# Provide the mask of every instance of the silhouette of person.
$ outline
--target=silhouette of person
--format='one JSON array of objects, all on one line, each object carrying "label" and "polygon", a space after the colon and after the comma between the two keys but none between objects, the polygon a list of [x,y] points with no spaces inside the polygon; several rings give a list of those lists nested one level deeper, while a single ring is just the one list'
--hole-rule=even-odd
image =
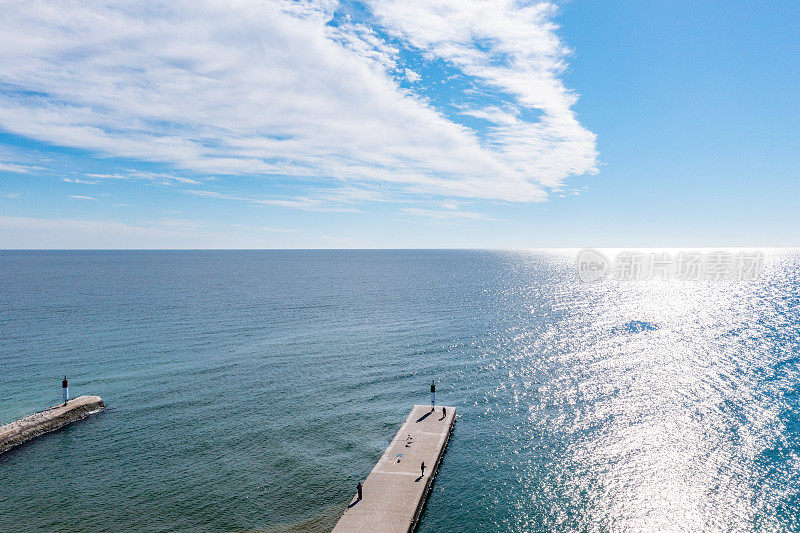
[{"label": "silhouette of person", "polygon": [[446,418],[446,407],[443,407],[443,412],[442,419]]},{"label": "silhouette of person", "polygon": [[421,477],[424,477],[425,467],[425,465],[424,460],[421,464]]},{"label": "silhouette of person", "polygon": [[432,413],[435,409],[435,385],[434,381],[432,381],[431,386],[431,411]]},{"label": "silhouette of person", "polygon": [[363,487],[361,482],[360,481],[357,485],[357,492],[358,498],[356,499],[361,500],[362,498],[362,493]]}]

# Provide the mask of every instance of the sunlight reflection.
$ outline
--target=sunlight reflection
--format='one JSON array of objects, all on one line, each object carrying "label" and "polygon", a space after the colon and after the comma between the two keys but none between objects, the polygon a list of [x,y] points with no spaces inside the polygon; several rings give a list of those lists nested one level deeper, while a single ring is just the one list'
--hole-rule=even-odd
[{"label": "sunlight reflection", "polygon": [[[536,526],[599,529],[672,530],[749,529],[764,505],[768,505],[761,490],[759,459],[782,435],[781,392],[792,379],[770,380],[768,370],[782,354],[769,335],[776,306],[786,306],[786,288],[774,285],[769,272],[783,261],[780,251],[767,251],[763,278],[750,280],[685,282],[680,280],[623,282],[609,281],[594,285],[566,279],[556,285],[531,283],[540,273],[527,271],[525,254],[515,257],[519,276],[509,281],[508,296],[530,295],[530,301],[514,327],[505,332],[517,355],[493,363],[506,368],[507,379],[497,389],[510,388],[513,406],[528,405],[531,447],[515,442],[516,452],[532,454],[518,480],[526,489],[518,502],[518,530]],[[525,508],[532,517],[548,501],[566,504],[540,522],[525,523]],[[562,266],[571,259],[569,251],[551,251],[552,262]]]}]

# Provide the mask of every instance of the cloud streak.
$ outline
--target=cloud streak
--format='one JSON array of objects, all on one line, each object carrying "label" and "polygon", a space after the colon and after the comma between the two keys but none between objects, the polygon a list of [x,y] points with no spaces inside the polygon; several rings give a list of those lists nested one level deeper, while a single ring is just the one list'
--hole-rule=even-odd
[{"label": "cloud streak", "polygon": [[40,170],[42,167],[34,167],[12,163],[4,163],[0,162],[0,172],[26,173],[28,173],[34,170]]},{"label": "cloud streak", "polygon": [[[558,79],[568,51],[556,36],[549,3],[521,7],[507,1],[372,1],[365,3],[374,20],[347,24],[336,18],[336,2],[282,2],[277,0],[136,2],[9,0],[0,19],[0,127],[15,134],[58,145],[87,149],[106,155],[158,162],[186,172],[233,176],[248,175],[306,180],[315,178],[365,191],[385,184],[403,193],[522,202],[546,200],[548,188],[560,186],[570,175],[595,172],[594,136],[579,124],[570,109],[576,98]],[[489,121],[482,135],[446,116],[445,110],[400,84],[399,77],[421,85],[418,73],[400,63],[409,52],[445,61],[492,95],[493,104],[471,108],[471,115]],[[233,194],[230,198],[254,203],[322,210],[323,196],[260,200]],[[195,185],[197,180],[164,175],[163,184]],[[524,119],[530,109],[542,112],[539,118]],[[99,173],[85,178],[109,179]],[[156,181],[157,175],[138,178]]]},{"label": "cloud streak", "polygon": [[200,223],[189,221],[164,220],[149,224],[139,225],[106,220],[84,220],[57,218],[14,217],[0,215],[0,249],[50,248],[55,249],[95,249],[100,248],[121,249],[170,249],[187,247],[209,249],[290,247],[299,238],[296,230],[266,226],[250,227]]},{"label": "cloud streak", "polygon": [[426,217],[439,222],[451,224],[461,223],[473,221],[480,221],[495,220],[480,213],[475,212],[447,209],[404,208],[400,209],[402,214]]},{"label": "cloud streak", "polygon": [[313,195],[278,198],[267,198],[229,194],[205,190],[190,189],[185,192],[198,197],[238,201],[257,206],[270,206],[299,209],[308,211],[323,212],[356,213],[361,211],[349,204],[364,201],[376,201],[380,199],[379,194],[373,191],[354,189],[349,189],[330,191]]}]

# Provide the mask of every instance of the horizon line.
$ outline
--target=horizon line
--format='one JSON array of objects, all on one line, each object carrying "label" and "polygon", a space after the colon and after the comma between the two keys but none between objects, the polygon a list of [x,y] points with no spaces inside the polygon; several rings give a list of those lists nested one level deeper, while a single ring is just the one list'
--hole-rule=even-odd
[{"label": "horizon line", "polygon": [[545,250],[581,250],[585,249],[608,250],[687,250],[691,249],[714,250],[800,250],[800,246],[709,246],[579,246],[499,248],[489,247],[432,247],[410,248],[286,248],[0,248],[0,252],[123,252],[177,252],[204,251],[208,252],[241,251],[522,251]]}]

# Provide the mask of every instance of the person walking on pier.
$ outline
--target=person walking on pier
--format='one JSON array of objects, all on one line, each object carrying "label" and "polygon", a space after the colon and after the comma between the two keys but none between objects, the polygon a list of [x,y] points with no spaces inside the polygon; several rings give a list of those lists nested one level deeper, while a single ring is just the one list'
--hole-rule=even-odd
[{"label": "person walking on pier", "polygon": [[432,413],[435,409],[435,383],[436,382],[432,381],[431,386],[431,411]]},{"label": "person walking on pier", "polygon": [[65,375],[62,381],[62,395],[64,403],[63,405],[66,406],[69,398],[68,381],[66,375]]},{"label": "person walking on pier", "polygon": [[445,419],[446,417],[446,407],[443,406],[442,417],[442,419]]},{"label": "person walking on pier", "polygon": [[425,465],[424,460],[421,464],[421,476],[419,477],[424,477],[425,467]]},{"label": "person walking on pier", "polygon": [[363,487],[361,482],[360,481],[357,485],[357,499],[360,501],[362,498],[362,493]]}]

